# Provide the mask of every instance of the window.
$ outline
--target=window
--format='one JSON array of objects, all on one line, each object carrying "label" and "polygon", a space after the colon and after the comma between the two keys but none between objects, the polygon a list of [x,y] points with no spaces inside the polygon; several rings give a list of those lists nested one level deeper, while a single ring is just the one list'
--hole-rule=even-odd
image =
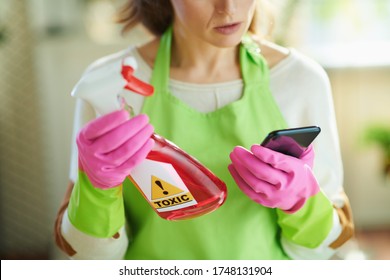
[{"label": "window", "polygon": [[334,67],[357,66],[355,65],[366,66],[390,65],[390,56],[389,52],[390,46],[390,0],[318,0],[314,1],[306,0],[280,0],[275,2],[279,5],[279,21],[282,25],[278,29],[277,38],[286,45],[290,45],[311,54],[326,66]]}]

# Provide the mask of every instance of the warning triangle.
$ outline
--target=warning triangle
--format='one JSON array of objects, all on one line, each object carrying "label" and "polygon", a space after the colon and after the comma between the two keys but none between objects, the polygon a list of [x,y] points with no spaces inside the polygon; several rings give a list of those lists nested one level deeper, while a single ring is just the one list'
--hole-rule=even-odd
[{"label": "warning triangle", "polygon": [[152,175],[152,180],[151,184],[152,188],[151,195],[152,200],[159,199],[178,194],[183,192],[183,190],[157,177]]}]

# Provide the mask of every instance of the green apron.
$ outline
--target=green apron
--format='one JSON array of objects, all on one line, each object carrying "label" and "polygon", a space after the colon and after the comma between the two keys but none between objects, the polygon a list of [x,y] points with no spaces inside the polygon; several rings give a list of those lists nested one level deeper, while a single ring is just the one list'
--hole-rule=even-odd
[{"label": "green apron", "polygon": [[155,94],[145,99],[142,112],[147,114],[157,133],[172,141],[205,165],[227,184],[228,192],[226,203],[212,213],[191,220],[179,221],[168,221],[159,217],[129,180],[125,181],[123,189],[126,215],[130,228],[129,233],[130,242],[125,258],[132,259],[288,259],[280,244],[280,229],[277,223],[277,214],[275,210],[264,207],[252,201],[242,193],[232,178],[227,168],[230,162],[229,155],[233,148],[238,145],[248,148],[255,143],[259,143],[269,131],[286,127],[285,122],[269,90],[269,75],[267,65],[263,58],[254,51],[254,45],[247,38],[240,46],[240,59],[244,90],[241,99],[210,113],[202,113],[193,109],[171,94],[169,88],[169,78],[172,32],[171,28],[162,36],[152,76],[152,83],[155,88]]}]

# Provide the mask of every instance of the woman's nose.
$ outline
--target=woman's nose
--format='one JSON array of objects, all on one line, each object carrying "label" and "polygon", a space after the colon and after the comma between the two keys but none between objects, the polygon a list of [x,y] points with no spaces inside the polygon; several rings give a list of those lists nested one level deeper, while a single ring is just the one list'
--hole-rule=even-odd
[{"label": "woman's nose", "polygon": [[236,0],[218,0],[216,5],[216,9],[219,14],[225,14],[230,16],[234,14],[236,12],[237,6]]}]

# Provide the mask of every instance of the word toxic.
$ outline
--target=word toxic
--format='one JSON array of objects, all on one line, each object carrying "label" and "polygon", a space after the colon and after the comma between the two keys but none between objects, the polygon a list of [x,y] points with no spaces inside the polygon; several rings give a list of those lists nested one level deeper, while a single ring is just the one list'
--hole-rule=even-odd
[{"label": "word toxic", "polygon": [[151,190],[151,201],[154,208],[159,209],[165,208],[167,207],[178,206],[182,204],[190,202],[194,200],[193,196],[186,189],[185,191],[165,181],[160,179],[157,177],[152,175]]}]

